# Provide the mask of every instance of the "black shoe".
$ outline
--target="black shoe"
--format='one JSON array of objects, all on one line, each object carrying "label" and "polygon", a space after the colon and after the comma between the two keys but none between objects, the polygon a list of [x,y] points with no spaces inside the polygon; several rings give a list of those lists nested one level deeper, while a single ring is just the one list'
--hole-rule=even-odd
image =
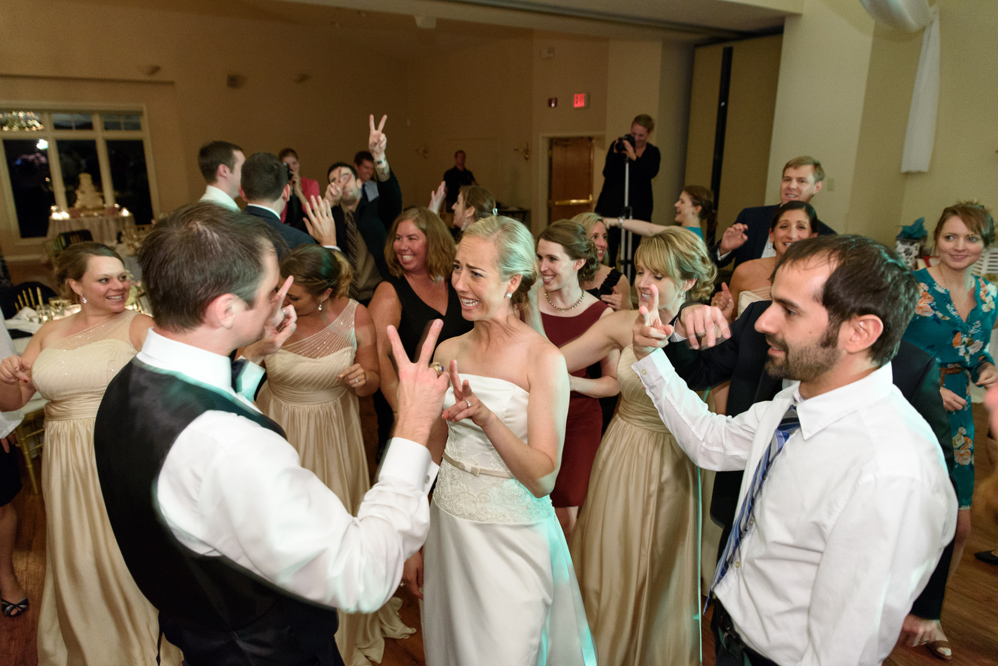
[{"label": "black shoe", "polygon": [[974,554],[977,559],[989,564],[994,565],[998,565],[998,556],[994,555],[992,551],[981,551]]}]

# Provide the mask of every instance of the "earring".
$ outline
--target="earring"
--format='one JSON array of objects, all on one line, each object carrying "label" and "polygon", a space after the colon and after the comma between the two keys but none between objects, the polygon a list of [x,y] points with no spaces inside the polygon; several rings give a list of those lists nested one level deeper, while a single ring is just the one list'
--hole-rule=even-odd
[{"label": "earring", "polygon": [[323,308],[321,301],[318,305],[318,309],[320,312],[324,309]]},{"label": "earring", "polygon": [[505,298],[510,299],[511,299],[512,295],[512,292],[506,292],[505,294]]},{"label": "earring", "polygon": [[83,305],[87,303],[87,299],[85,297],[81,297]]}]

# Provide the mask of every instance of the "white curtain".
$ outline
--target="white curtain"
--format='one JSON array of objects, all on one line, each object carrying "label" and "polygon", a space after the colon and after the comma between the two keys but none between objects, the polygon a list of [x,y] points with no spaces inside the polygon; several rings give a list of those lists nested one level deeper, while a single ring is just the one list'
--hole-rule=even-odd
[{"label": "white curtain", "polygon": [[939,12],[937,7],[931,7],[931,21],[924,31],[922,46],[909,114],[901,167],[901,172],[927,172],[930,164],[933,148],[940,90],[940,35]]}]

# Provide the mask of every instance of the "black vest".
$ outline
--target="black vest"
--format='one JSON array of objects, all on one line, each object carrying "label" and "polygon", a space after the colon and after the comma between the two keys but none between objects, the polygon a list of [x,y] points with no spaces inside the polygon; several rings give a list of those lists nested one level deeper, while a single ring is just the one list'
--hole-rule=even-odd
[{"label": "black vest", "polygon": [[195,666],[211,664],[249,666],[343,665],[333,639],[338,624],[336,611],[293,596],[224,557],[198,555],[179,542],[162,519],[155,496],[155,484],[166,457],[178,437],[199,415],[211,410],[239,414],[284,437],[279,425],[227,395],[132,359],[109,384],[96,417],[94,440],[97,470],[110,523],[127,566],[138,587],[160,612],[160,625],[165,637],[184,651],[185,663]]}]

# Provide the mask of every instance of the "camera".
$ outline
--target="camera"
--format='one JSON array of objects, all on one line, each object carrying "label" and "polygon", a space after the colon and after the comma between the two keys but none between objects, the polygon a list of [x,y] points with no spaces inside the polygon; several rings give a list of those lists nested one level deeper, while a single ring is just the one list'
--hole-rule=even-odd
[{"label": "camera", "polygon": [[294,180],[294,176],[290,164],[284,161],[285,170],[286,168],[287,178],[288,182],[292,182]]},{"label": "camera", "polygon": [[626,141],[630,143],[632,147],[636,144],[635,137],[631,134],[627,134],[623,136],[618,138],[617,138],[614,144],[614,152],[621,153],[627,152],[623,141]]}]

